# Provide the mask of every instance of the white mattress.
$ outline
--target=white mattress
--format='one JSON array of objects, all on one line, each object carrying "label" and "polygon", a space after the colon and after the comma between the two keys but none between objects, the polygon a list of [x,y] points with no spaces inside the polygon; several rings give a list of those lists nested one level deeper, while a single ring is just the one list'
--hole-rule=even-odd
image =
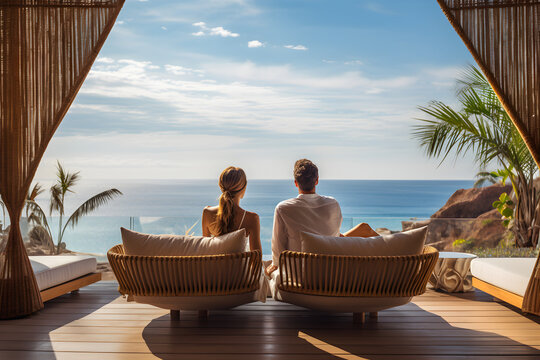
[{"label": "white mattress", "polygon": [[79,255],[68,255],[64,256],[30,256],[31,265],[35,275],[40,292],[41,291],[49,288],[72,280],[90,273],[96,272],[97,266],[97,259],[91,256]]},{"label": "white mattress", "polygon": [[518,295],[524,296],[528,283],[531,277],[536,260],[536,258],[478,258],[471,261],[471,272],[473,276],[483,281]]}]

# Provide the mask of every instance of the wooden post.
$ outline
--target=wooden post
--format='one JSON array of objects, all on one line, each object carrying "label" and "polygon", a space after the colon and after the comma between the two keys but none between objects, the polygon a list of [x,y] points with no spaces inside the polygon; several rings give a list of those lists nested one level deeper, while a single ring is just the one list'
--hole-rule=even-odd
[{"label": "wooden post", "polygon": [[170,310],[170,320],[173,321],[179,321],[180,319],[180,310]]}]

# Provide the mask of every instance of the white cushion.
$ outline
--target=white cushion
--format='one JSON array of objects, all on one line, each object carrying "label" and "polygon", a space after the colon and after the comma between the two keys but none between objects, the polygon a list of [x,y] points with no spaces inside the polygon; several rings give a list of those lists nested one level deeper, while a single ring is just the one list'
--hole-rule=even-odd
[{"label": "white cushion", "polygon": [[319,254],[334,255],[365,256],[389,256],[412,255],[420,254],[422,252],[427,232],[427,226],[399,233],[364,238],[360,237],[338,237],[318,235],[304,232],[301,234],[302,248],[302,252]]},{"label": "white cushion", "polygon": [[32,268],[36,277],[37,284],[40,291],[44,290],[63,283],[70,281],[87,274],[96,272],[97,268],[97,259],[91,256],[75,255],[59,256],[29,256]]},{"label": "white cushion", "polygon": [[145,234],[121,228],[122,240],[127,255],[158,256],[190,256],[213,255],[238,253],[246,251],[248,242],[246,236],[245,229],[241,229],[237,231],[215,237],[209,237],[182,235],[159,235]]},{"label": "white cushion", "polygon": [[257,301],[257,290],[246,293],[226,295],[190,296],[133,296],[133,300],[139,303],[152,305],[160,308],[172,310],[203,310],[226,309]]},{"label": "white cushion", "polygon": [[527,287],[533,271],[536,260],[536,258],[478,258],[471,261],[471,272],[473,276],[483,281],[518,295],[524,296]]}]

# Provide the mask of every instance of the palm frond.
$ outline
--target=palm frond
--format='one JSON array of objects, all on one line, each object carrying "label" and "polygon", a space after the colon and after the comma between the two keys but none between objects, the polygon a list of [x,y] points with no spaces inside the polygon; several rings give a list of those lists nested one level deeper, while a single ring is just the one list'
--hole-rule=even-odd
[{"label": "palm frond", "polygon": [[73,173],[69,173],[69,171],[66,175],[64,187],[64,193],[67,192],[75,193],[72,189],[78,182],[80,178],[79,172]]},{"label": "palm frond", "polygon": [[497,175],[492,172],[484,171],[482,171],[478,173],[477,172],[476,177],[477,179],[474,184],[473,187],[478,188],[476,187],[481,187],[485,184],[488,183],[492,184],[496,184],[497,180]]},{"label": "palm frond", "polygon": [[46,228],[52,239],[52,233],[50,229],[45,211],[33,200],[26,200],[26,206],[29,211],[29,215],[27,215],[29,224],[30,222],[36,225],[40,225]]},{"label": "palm frond", "polygon": [[59,161],[57,161],[57,183],[62,190],[62,194],[69,192],[73,192],[72,187],[76,185],[80,178],[79,172],[71,173],[65,170]]},{"label": "palm frond", "polygon": [[61,214],[63,214],[64,210],[64,206],[62,198],[62,189],[60,184],[54,184],[50,189],[50,204],[49,211],[51,215],[53,213],[52,212],[56,210],[57,211]]},{"label": "palm frond", "polygon": [[85,202],[76,209],[70,217],[66,222],[62,231],[62,235],[69,224],[72,228],[77,225],[79,220],[84,216],[94,211],[114,198],[123,194],[117,189],[113,188],[102,192],[92,197]]},{"label": "palm frond", "polygon": [[28,194],[27,197],[28,200],[34,200],[41,194],[45,191],[45,190],[40,183],[36,183]]},{"label": "palm frond", "polygon": [[500,179],[503,184],[509,178],[517,204],[514,211],[513,230],[518,245],[529,244],[536,244],[540,235],[540,228],[534,224],[540,223],[540,195],[533,183],[534,177],[538,172],[538,167],[524,141],[487,80],[479,69],[471,66],[464,71],[458,82],[457,96],[462,108],[455,110],[442,102],[432,101],[426,106],[418,108],[426,115],[413,128],[412,135],[429,157],[439,158],[443,162],[452,154],[457,157],[469,154],[474,156],[474,160],[481,169],[496,165],[502,168],[493,175],[485,174],[478,179],[474,186]]}]

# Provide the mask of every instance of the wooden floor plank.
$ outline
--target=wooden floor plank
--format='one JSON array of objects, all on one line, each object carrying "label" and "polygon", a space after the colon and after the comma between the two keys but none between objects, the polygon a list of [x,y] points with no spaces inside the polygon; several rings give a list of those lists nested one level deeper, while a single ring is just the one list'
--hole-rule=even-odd
[{"label": "wooden floor plank", "polygon": [[200,320],[195,312],[182,312],[181,322],[171,322],[167,311],[147,305],[128,302],[118,294],[116,282],[101,282],[81,290],[77,295],[64,295],[47,303],[44,309],[36,314],[23,319],[0,321],[0,359],[178,359],[324,359],[331,358],[354,359],[494,359],[531,359],[540,357],[540,326],[536,317],[524,317],[520,312],[492,300],[490,296],[478,291],[464,294],[450,294],[429,290],[422,296],[414,298],[412,303],[379,313],[378,320],[359,325],[353,324],[351,314],[335,314],[316,312],[274,301],[250,304],[228,311],[211,311],[208,320]]}]

